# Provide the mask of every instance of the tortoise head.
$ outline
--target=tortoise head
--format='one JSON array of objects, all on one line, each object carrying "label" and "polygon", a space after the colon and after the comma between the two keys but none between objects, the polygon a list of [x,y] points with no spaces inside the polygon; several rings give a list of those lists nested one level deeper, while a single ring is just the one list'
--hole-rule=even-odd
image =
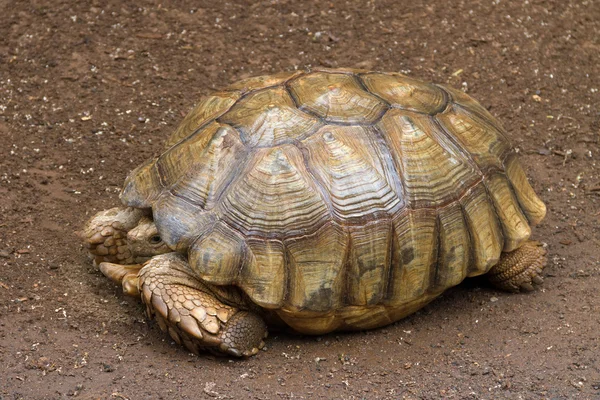
[{"label": "tortoise head", "polygon": [[156,255],[167,253],[172,251],[162,239],[155,223],[150,217],[143,216],[135,227],[127,232],[127,243],[131,252],[133,257],[137,260],[144,259],[148,259]]},{"label": "tortoise head", "polygon": [[143,262],[155,255],[166,253],[172,251],[162,240],[152,219],[148,217],[149,211],[130,207],[125,208],[119,207],[102,211],[93,216],[85,225],[83,231],[76,233],[82,240],[88,251],[97,264],[108,262],[120,264],[130,264]]}]

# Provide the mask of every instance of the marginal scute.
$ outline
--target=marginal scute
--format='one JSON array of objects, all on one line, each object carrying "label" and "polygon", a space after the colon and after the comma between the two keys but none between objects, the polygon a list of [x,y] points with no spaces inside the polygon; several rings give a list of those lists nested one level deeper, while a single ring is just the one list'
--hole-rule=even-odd
[{"label": "marginal scute", "polygon": [[300,109],[320,117],[329,122],[345,124],[351,124],[370,125],[377,121],[387,111],[387,104],[363,89],[358,82],[356,77],[351,75],[336,73],[315,72],[296,78],[288,83],[289,89]]},{"label": "marginal scute", "polygon": [[389,284],[388,295],[385,303],[392,305],[407,303],[425,295],[430,286],[432,280],[430,275],[438,260],[438,248],[437,215],[435,209],[424,208],[422,209],[407,209],[395,216],[393,223],[394,230],[393,241],[391,280]]},{"label": "marginal scute", "polygon": [[261,235],[281,238],[299,233],[305,234],[314,232],[325,222],[330,220],[329,210],[324,198],[311,174],[307,171],[300,151],[294,145],[285,145],[273,148],[256,150],[253,159],[244,171],[240,171],[238,180],[231,185],[219,207],[220,217],[245,235]]},{"label": "marginal scute", "polygon": [[460,107],[453,106],[447,112],[434,116],[447,131],[456,138],[477,164],[480,169],[486,173],[491,173],[495,170],[503,170],[502,162],[511,151],[510,145],[504,134],[488,121],[483,119],[472,113]]},{"label": "marginal scute", "polygon": [[216,92],[209,96],[203,98],[186,116],[175,131],[166,142],[164,148],[167,149],[178,143],[189,136],[204,125],[214,119],[226,112],[240,97],[240,93],[236,92]]},{"label": "marginal scute", "polygon": [[340,307],[342,303],[343,285],[343,267],[348,247],[348,238],[346,233],[339,227],[329,222],[312,235],[288,239],[284,243],[287,251],[288,269],[287,291],[284,308],[290,310],[304,310],[325,312]]},{"label": "marginal scute", "polygon": [[257,237],[246,238],[247,247],[249,251],[249,259],[243,266],[240,273],[239,285],[252,300],[255,304],[268,309],[272,309],[281,307],[283,303],[286,287],[286,278],[287,274],[286,269],[285,250],[283,244],[280,240],[274,239],[267,240]]},{"label": "marginal scute", "polygon": [[494,174],[488,178],[486,184],[488,189],[489,195],[493,200],[494,206],[502,227],[504,239],[504,244],[503,251],[508,252],[512,251],[519,247],[522,243],[528,239],[531,233],[531,228],[528,223],[527,219],[523,213],[508,180],[504,174]]},{"label": "marginal scute", "polygon": [[506,174],[513,188],[519,203],[529,222],[533,225],[538,224],[544,217],[546,213],[546,206],[539,198],[531,186],[515,154],[513,154],[505,161]]},{"label": "marginal scute", "polygon": [[227,285],[235,283],[237,280],[240,267],[245,262],[244,255],[244,241],[240,234],[235,232],[221,222],[214,224],[211,231],[205,234],[193,243],[188,253],[190,264],[195,273],[203,280],[217,285]]},{"label": "marginal scute", "polygon": [[386,293],[388,282],[389,269],[393,267],[391,257],[393,234],[392,223],[390,219],[381,219],[361,226],[353,226],[349,228],[350,238],[350,251],[347,268],[347,279],[346,294],[349,305],[372,305],[380,303]]},{"label": "marginal scute", "polygon": [[455,145],[451,143],[431,117],[402,110],[394,109],[388,112],[378,124],[384,135],[393,156],[400,167],[407,199],[413,208],[430,207],[437,207],[458,199],[458,197],[481,179],[480,173]]},{"label": "marginal scute", "polygon": [[443,111],[447,104],[447,100],[443,90],[433,85],[398,74],[370,73],[359,75],[366,88],[372,93],[382,98],[395,108],[399,108],[421,113],[433,115]]},{"label": "marginal scute", "polygon": [[309,163],[311,170],[317,175],[330,196],[336,215],[343,220],[360,219],[364,217],[373,218],[373,213],[382,212],[393,213],[404,205],[402,197],[398,194],[403,190],[398,186],[392,187],[396,180],[387,181],[385,167],[379,158],[369,135],[374,135],[367,127],[355,126],[339,126],[327,125],[303,142],[309,155]]},{"label": "marginal scute", "polygon": [[492,203],[482,182],[474,187],[471,191],[461,198],[460,202],[463,208],[466,222],[470,233],[473,259],[468,268],[467,276],[476,276],[487,272],[491,267],[497,263],[503,248],[504,241],[501,228]]},{"label": "marginal scute", "polygon": [[317,130],[322,125],[319,120],[297,109],[288,92],[282,87],[261,90],[251,93],[237,102],[227,113],[220,117],[219,121],[229,124],[240,130],[243,143],[253,147],[269,147],[300,140]]},{"label": "marginal scute", "polygon": [[447,206],[438,210],[439,250],[438,259],[433,280],[433,291],[443,290],[458,284],[465,278],[469,261],[471,248],[469,234],[460,204],[455,202]]}]

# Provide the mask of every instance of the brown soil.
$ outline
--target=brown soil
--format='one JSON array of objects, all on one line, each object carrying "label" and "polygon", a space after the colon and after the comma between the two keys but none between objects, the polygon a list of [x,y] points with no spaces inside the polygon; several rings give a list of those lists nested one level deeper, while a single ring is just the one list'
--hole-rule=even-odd
[{"label": "brown soil", "polygon": [[[533,399],[600,398],[600,64],[600,5],[595,0],[476,0],[455,2],[405,1],[317,1],[197,2],[43,1],[21,2],[0,2],[0,399],[109,398],[288,398]],[[128,171],[154,153],[194,103],[211,90],[243,77],[310,66],[349,66],[410,73],[416,77],[464,88],[503,121],[537,190],[549,206],[549,213],[534,235],[549,246],[549,261],[542,290],[514,295],[496,291],[481,280],[471,280],[450,291],[418,313],[384,329],[360,333],[310,337],[278,334],[269,338],[267,350],[246,361],[193,356],[167,339],[154,323],[146,322],[140,302],[124,297],[119,289],[92,267],[74,233],[92,213],[118,204],[118,191]]]}]

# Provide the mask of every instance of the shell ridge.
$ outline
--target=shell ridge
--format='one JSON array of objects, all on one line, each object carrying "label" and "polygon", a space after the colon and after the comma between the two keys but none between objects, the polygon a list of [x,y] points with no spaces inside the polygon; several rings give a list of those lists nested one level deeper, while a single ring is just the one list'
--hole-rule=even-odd
[{"label": "shell ridge", "polygon": [[[186,120],[190,115],[196,115],[200,109],[201,104],[205,106],[208,104],[202,104],[210,99],[214,99],[218,97],[217,95],[224,91],[217,91],[205,96],[195,105],[192,108],[182,122],[180,126],[178,126],[173,134],[167,139],[165,151],[188,140],[193,136],[210,124],[215,121],[221,116],[226,113],[236,104],[239,99],[240,93],[239,91],[228,91],[230,98],[233,102],[224,108],[220,109],[216,112],[212,114],[212,117],[205,120],[189,133],[185,136],[181,137],[177,142],[171,144],[171,141],[175,135],[181,129],[182,125],[187,127]],[[234,100],[233,97],[237,97]]]},{"label": "shell ridge", "polygon": [[312,178],[324,201],[328,209],[329,215],[331,220],[333,221],[334,210],[333,203],[330,192],[326,188],[325,183],[320,179],[319,174],[316,173],[310,163],[309,151],[303,143],[299,142],[294,144],[299,150],[306,170]]},{"label": "shell ridge", "polygon": [[[521,212],[525,217],[528,223],[531,225],[531,222],[530,217],[526,211],[525,206],[524,208],[519,198],[519,196],[510,178],[506,172],[504,174],[506,178],[507,184],[508,182],[508,187],[519,207]],[[505,171],[506,171],[506,167],[503,162],[503,166],[505,167]],[[508,159],[508,155],[506,158]]]},{"label": "shell ridge", "polygon": [[401,268],[401,265],[395,265],[394,261],[395,257],[397,243],[395,223],[394,225],[393,221],[390,225],[390,241],[388,251],[388,257],[389,263],[385,276],[385,281],[383,287],[382,302],[388,301],[392,298],[393,294],[393,287],[394,277],[396,273],[395,268]]},{"label": "shell ridge", "polygon": [[444,85],[434,84],[436,86],[444,92],[448,97],[450,101],[454,106],[458,106],[467,113],[472,116],[476,116],[479,120],[485,121],[493,126],[496,130],[500,132],[503,138],[510,144],[509,140],[504,133],[504,129],[498,123],[495,118],[489,118],[482,114],[478,111],[460,102],[458,98]]},{"label": "shell ridge", "polygon": [[154,166],[156,170],[159,180],[160,184],[163,188],[167,188],[168,186],[167,181],[166,183],[165,173],[162,168],[160,162],[159,164],[160,157],[154,162]]},{"label": "shell ridge", "polygon": [[389,103],[389,102],[382,97],[376,93],[368,89],[368,88],[361,77],[362,74],[352,74],[353,77],[357,83],[361,88],[363,90],[376,98],[386,106],[386,110],[384,111],[379,119],[372,124],[373,125],[378,122],[389,109],[394,107]]},{"label": "shell ridge", "polygon": [[494,200],[490,192],[490,189],[487,183],[487,179],[482,179],[483,186],[485,190],[486,196],[488,201],[491,205],[498,225],[500,227],[502,238],[502,246],[503,248],[506,241],[506,240],[504,231],[502,227],[502,220],[498,211]]},{"label": "shell ridge", "polygon": [[350,305],[351,303],[349,297],[350,290],[352,285],[350,280],[351,278],[349,271],[350,269],[350,258],[352,253],[353,241],[352,236],[347,226],[340,226],[340,227],[346,236],[346,245],[342,260],[340,272],[339,272],[342,283],[342,289],[340,295],[340,300],[342,305]]},{"label": "shell ridge", "polygon": [[151,168],[155,170],[157,177],[158,175],[159,181],[159,182],[163,188],[166,188],[166,183],[164,182],[164,178],[161,172],[161,170],[159,166],[158,161],[159,158],[157,157],[153,162],[153,164]]},{"label": "shell ridge", "polygon": [[[440,146],[444,147],[450,143],[452,148],[458,152],[461,156],[476,172],[480,176],[485,176],[479,165],[476,163],[471,155],[464,147],[446,128],[434,115],[429,117],[442,135],[435,135],[435,137],[440,145]],[[439,138],[448,140],[445,143],[439,140]],[[474,185],[470,186],[473,187]]]},{"label": "shell ridge", "polygon": [[439,213],[439,209],[437,206],[436,209],[435,228],[434,228],[436,239],[436,259],[435,264],[433,267],[433,271],[430,271],[430,278],[428,291],[434,292],[439,291],[439,285],[438,281],[440,273],[441,262],[440,261],[440,257],[442,254],[441,226],[441,222]]},{"label": "shell ridge", "polygon": [[[475,264],[475,242],[466,215],[466,210],[463,204],[458,199],[457,202],[459,205],[463,222],[466,232],[468,242],[466,248],[468,252],[467,257],[467,264],[465,267],[466,272],[465,275],[467,276],[478,267]],[[465,195],[465,196],[471,193],[470,188]]]},{"label": "shell ridge", "polygon": [[[398,193],[397,189],[393,188],[402,205],[401,210],[410,205],[409,204],[407,194],[403,179],[403,169],[401,163],[398,163],[393,154],[392,150],[383,133],[377,125],[373,125],[371,128],[373,131],[377,140],[373,141],[374,147],[382,153],[383,158],[382,160],[378,153],[377,155],[385,171],[385,175],[390,178],[395,183],[394,186],[400,189],[400,193]],[[403,154],[399,154],[400,159]]]}]

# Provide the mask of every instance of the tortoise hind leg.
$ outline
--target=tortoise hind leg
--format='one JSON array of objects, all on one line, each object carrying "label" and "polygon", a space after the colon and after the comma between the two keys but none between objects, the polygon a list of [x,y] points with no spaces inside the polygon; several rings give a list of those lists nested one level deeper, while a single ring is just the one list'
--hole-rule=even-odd
[{"label": "tortoise hind leg", "polygon": [[[195,353],[205,350],[219,354],[227,354],[235,356],[250,356],[256,354],[264,345],[263,340],[267,335],[266,324],[257,314],[226,304],[215,296],[215,292],[226,296],[234,289],[213,287],[201,282],[193,273],[184,257],[174,252],[153,257],[139,273],[139,284],[142,300],[146,304],[149,317],[155,317],[162,330],[168,332],[177,343],[185,345],[189,350]],[[241,296],[236,298],[241,301]]]},{"label": "tortoise hind leg", "polygon": [[502,253],[499,262],[491,268],[487,275],[490,282],[495,286],[500,289],[508,291],[517,292],[521,290],[530,291],[534,289],[533,284],[540,284],[544,281],[540,274],[546,263],[546,251],[539,242],[533,241],[528,241],[512,252]]}]

